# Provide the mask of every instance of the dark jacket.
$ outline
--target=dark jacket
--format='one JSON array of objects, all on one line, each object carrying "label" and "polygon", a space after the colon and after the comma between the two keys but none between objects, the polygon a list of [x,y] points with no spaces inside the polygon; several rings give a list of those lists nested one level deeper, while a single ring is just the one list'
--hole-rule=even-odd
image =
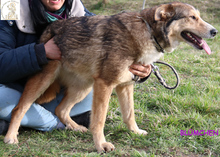
[{"label": "dark jacket", "polygon": [[[17,26],[15,21],[8,21],[0,20],[0,84],[6,84],[10,86],[12,85],[10,84],[17,84],[17,82],[21,83],[25,83],[26,77],[30,75],[35,73],[40,70],[42,65],[47,63],[46,54],[45,55],[44,45],[42,44],[36,44],[38,40],[38,39],[35,34],[24,33],[19,30]],[[85,16],[91,16],[95,14],[91,13],[85,8]]]},{"label": "dark jacket", "polygon": [[36,53],[34,48],[38,39],[37,38],[34,34],[30,34],[24,33],[19,30],[18,29],[16,24],[15,21],[7,21],[1,20],[0,23],[0,83],[2,84],[4,83],[15,82],[15,81],[25,77],[38,71],[41,69],[37,59]]}]

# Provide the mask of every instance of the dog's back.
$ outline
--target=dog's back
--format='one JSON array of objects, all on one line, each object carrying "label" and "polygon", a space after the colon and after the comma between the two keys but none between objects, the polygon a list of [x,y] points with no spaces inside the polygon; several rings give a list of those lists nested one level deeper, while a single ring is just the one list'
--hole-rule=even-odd
[{"label": "dog's back", "polygon": [[[128,67],[139,59],[141,55],[145,41],[150,38],[144,31],[147,31],[146,28],[141,28],[146,25],[140,25],[140,21],[142,24],[142,20],[136,17],[140,14],[134,13],[122,13],[117,15],[111,16],[80,17],[76,17],[65,20],[55,22],[49,27],[47,29],[42,36],[41,42],[45,42],[54,36],[54,40],[60,49],[62,54],[62,61],[61,59],[63,70],[60,71],[65,72],[71,73],[74,77],[78,77],[80,81],[87,80],[87,81],[94,77],[102,77],[107,83],[111,83],[114,81],[118,83],[120,80],[118,79],[121,74],[126,67]],[[139,29],[143,30],[142,32],[134,31]]]}]

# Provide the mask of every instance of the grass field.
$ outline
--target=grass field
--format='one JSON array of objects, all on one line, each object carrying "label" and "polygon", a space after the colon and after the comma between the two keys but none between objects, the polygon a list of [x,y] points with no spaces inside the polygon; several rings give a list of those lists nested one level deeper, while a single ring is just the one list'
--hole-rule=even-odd
[{"label": "grass field", "polygon": [[[152,75],[146,83],[135,85],[135,109],[137,122],[140,128],[148,131],[148,136],[139,136],[129,131],[123,123],[122,120],[117,98],[115,94],[112,95],[110,106],[105,127],[105,133],[107,140],[112,142],[116,147],[115,151],[102,155],[106,156],[179,156],[220,156],[220,61],[220,37],[218,34],[214,39],[206,40],[212,50],[212,54],[208,55],[203,51],[196,50],[186,44],[181,44],[177,50],[170,54],[166,54],[162,60],[167,62],[175,67],[181,79],[179,87],[174,90],[167,90],[157,81],[156,77]],[[21,130],[18,137],[20,142],[18,145],[4,145],[3,140],[4,136],[0,136],[0,156],[102,156],[97,154],[94,146],[91,133],[80,133],[67,130],[61,131],[45,132],[45,133],[34,131]],[[136,11],[142,8],[143,0],[110,0],[110,4],[103,6],[100,0],[84,0],[83,2],[89,10],[97,14],[104,15],[108,15],[118,13],[123,10],[129,10]],[[182,0],[182,2],[186,2],[193,5],[200,10],[202,18],[207,21],[220,30],[220,0]],[[206,135],[200,136],[180,136],[181,130],[189,131],[190,129],[195,130],[211,130],[218,131],[219,135],[210,134],[211,136]],[[175,80],[166,68],[161,66],[160,69],[166,80],[172,84]],[[158,4],[172,1],[164,0],[147,0],[146,7],[151,7]]]}]

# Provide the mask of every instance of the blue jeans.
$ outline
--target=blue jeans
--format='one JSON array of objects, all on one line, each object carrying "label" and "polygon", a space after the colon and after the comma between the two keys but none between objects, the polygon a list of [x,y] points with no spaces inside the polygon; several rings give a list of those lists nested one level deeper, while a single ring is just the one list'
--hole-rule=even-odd
[{"label": "blue jeans", "polygon": [[[48,103],[42,105],[42,106],[36,103],[33,103],[23,118],[21,122],[21,126],[32,128],[38,130],[45,131],[49,131],[55,129],[60,122],[59,118],[55,115],[55,109],[62,99],[65,91],[61,91],[54,100]],[[19,91],[12,88],[10,88],[2,84],[0,84],[0,119],[10,122],[11,118],[11,113],[13,109],[18,103],[22,93]],[[76,104],[72,109],[70,113],[70,117],[75,116],[86,112],[91,110],[92,106],[92,90],[86,97],[84,100]]]}]

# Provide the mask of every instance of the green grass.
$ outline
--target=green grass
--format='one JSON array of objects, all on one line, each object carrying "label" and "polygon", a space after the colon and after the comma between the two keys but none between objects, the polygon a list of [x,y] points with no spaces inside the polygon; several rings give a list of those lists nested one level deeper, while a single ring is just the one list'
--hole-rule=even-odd
[{"label": "green grass", "polygon": [[[161,86],[153,74],[146,83],[135,85],[135,109],[137,122],[140,128],[148,131],[148,136],[139,136],[129,131],[124,124],[123,124],[117,98],[113,93],[105,127],[105,133],[107,140],[112,142],[115,146],[116,150],[102,156],[165,156],[220,156],[220,60],[220,35],[211,40],[206,40],[214,54],[208,55],[203,51],[196,50],[186,44],[181,44],[177,50],[170,54],[166,54],[162,59],[175,67],[181,79],[179,87],[174,90],[168,90]],[[45,132],[45,133],[35,131],[21,130],[18,137],[20,142],[18,145],[4,145],[3,140],[4,136],[0,136],[0,156],[93,156],[101,156],[96,152],[90,132],[86,133],[78,133],[66,130],[62,131]],[[123,10],[139,10],[142,6],[142,0],[112,0],[105,8],[99,1],[93,0],[84,1],[86,7],[94,13],[107,15],[117,13]],[[202,18],[211,23],[220,31],[220,4],[219,0],[204,1],[198,0],[193,1],[187,0],[182,1],[193,5],[200,10]],[[198,130],[219,130],[219,136],[180,136],[180,131],[189,129]],[[173,84],[175,80],[165,67],[160,66],[161,73],[163,74],[169,84]],[[150,7],[161,3],[168,2],[168,0],[147,1],[146,7]]]}]

